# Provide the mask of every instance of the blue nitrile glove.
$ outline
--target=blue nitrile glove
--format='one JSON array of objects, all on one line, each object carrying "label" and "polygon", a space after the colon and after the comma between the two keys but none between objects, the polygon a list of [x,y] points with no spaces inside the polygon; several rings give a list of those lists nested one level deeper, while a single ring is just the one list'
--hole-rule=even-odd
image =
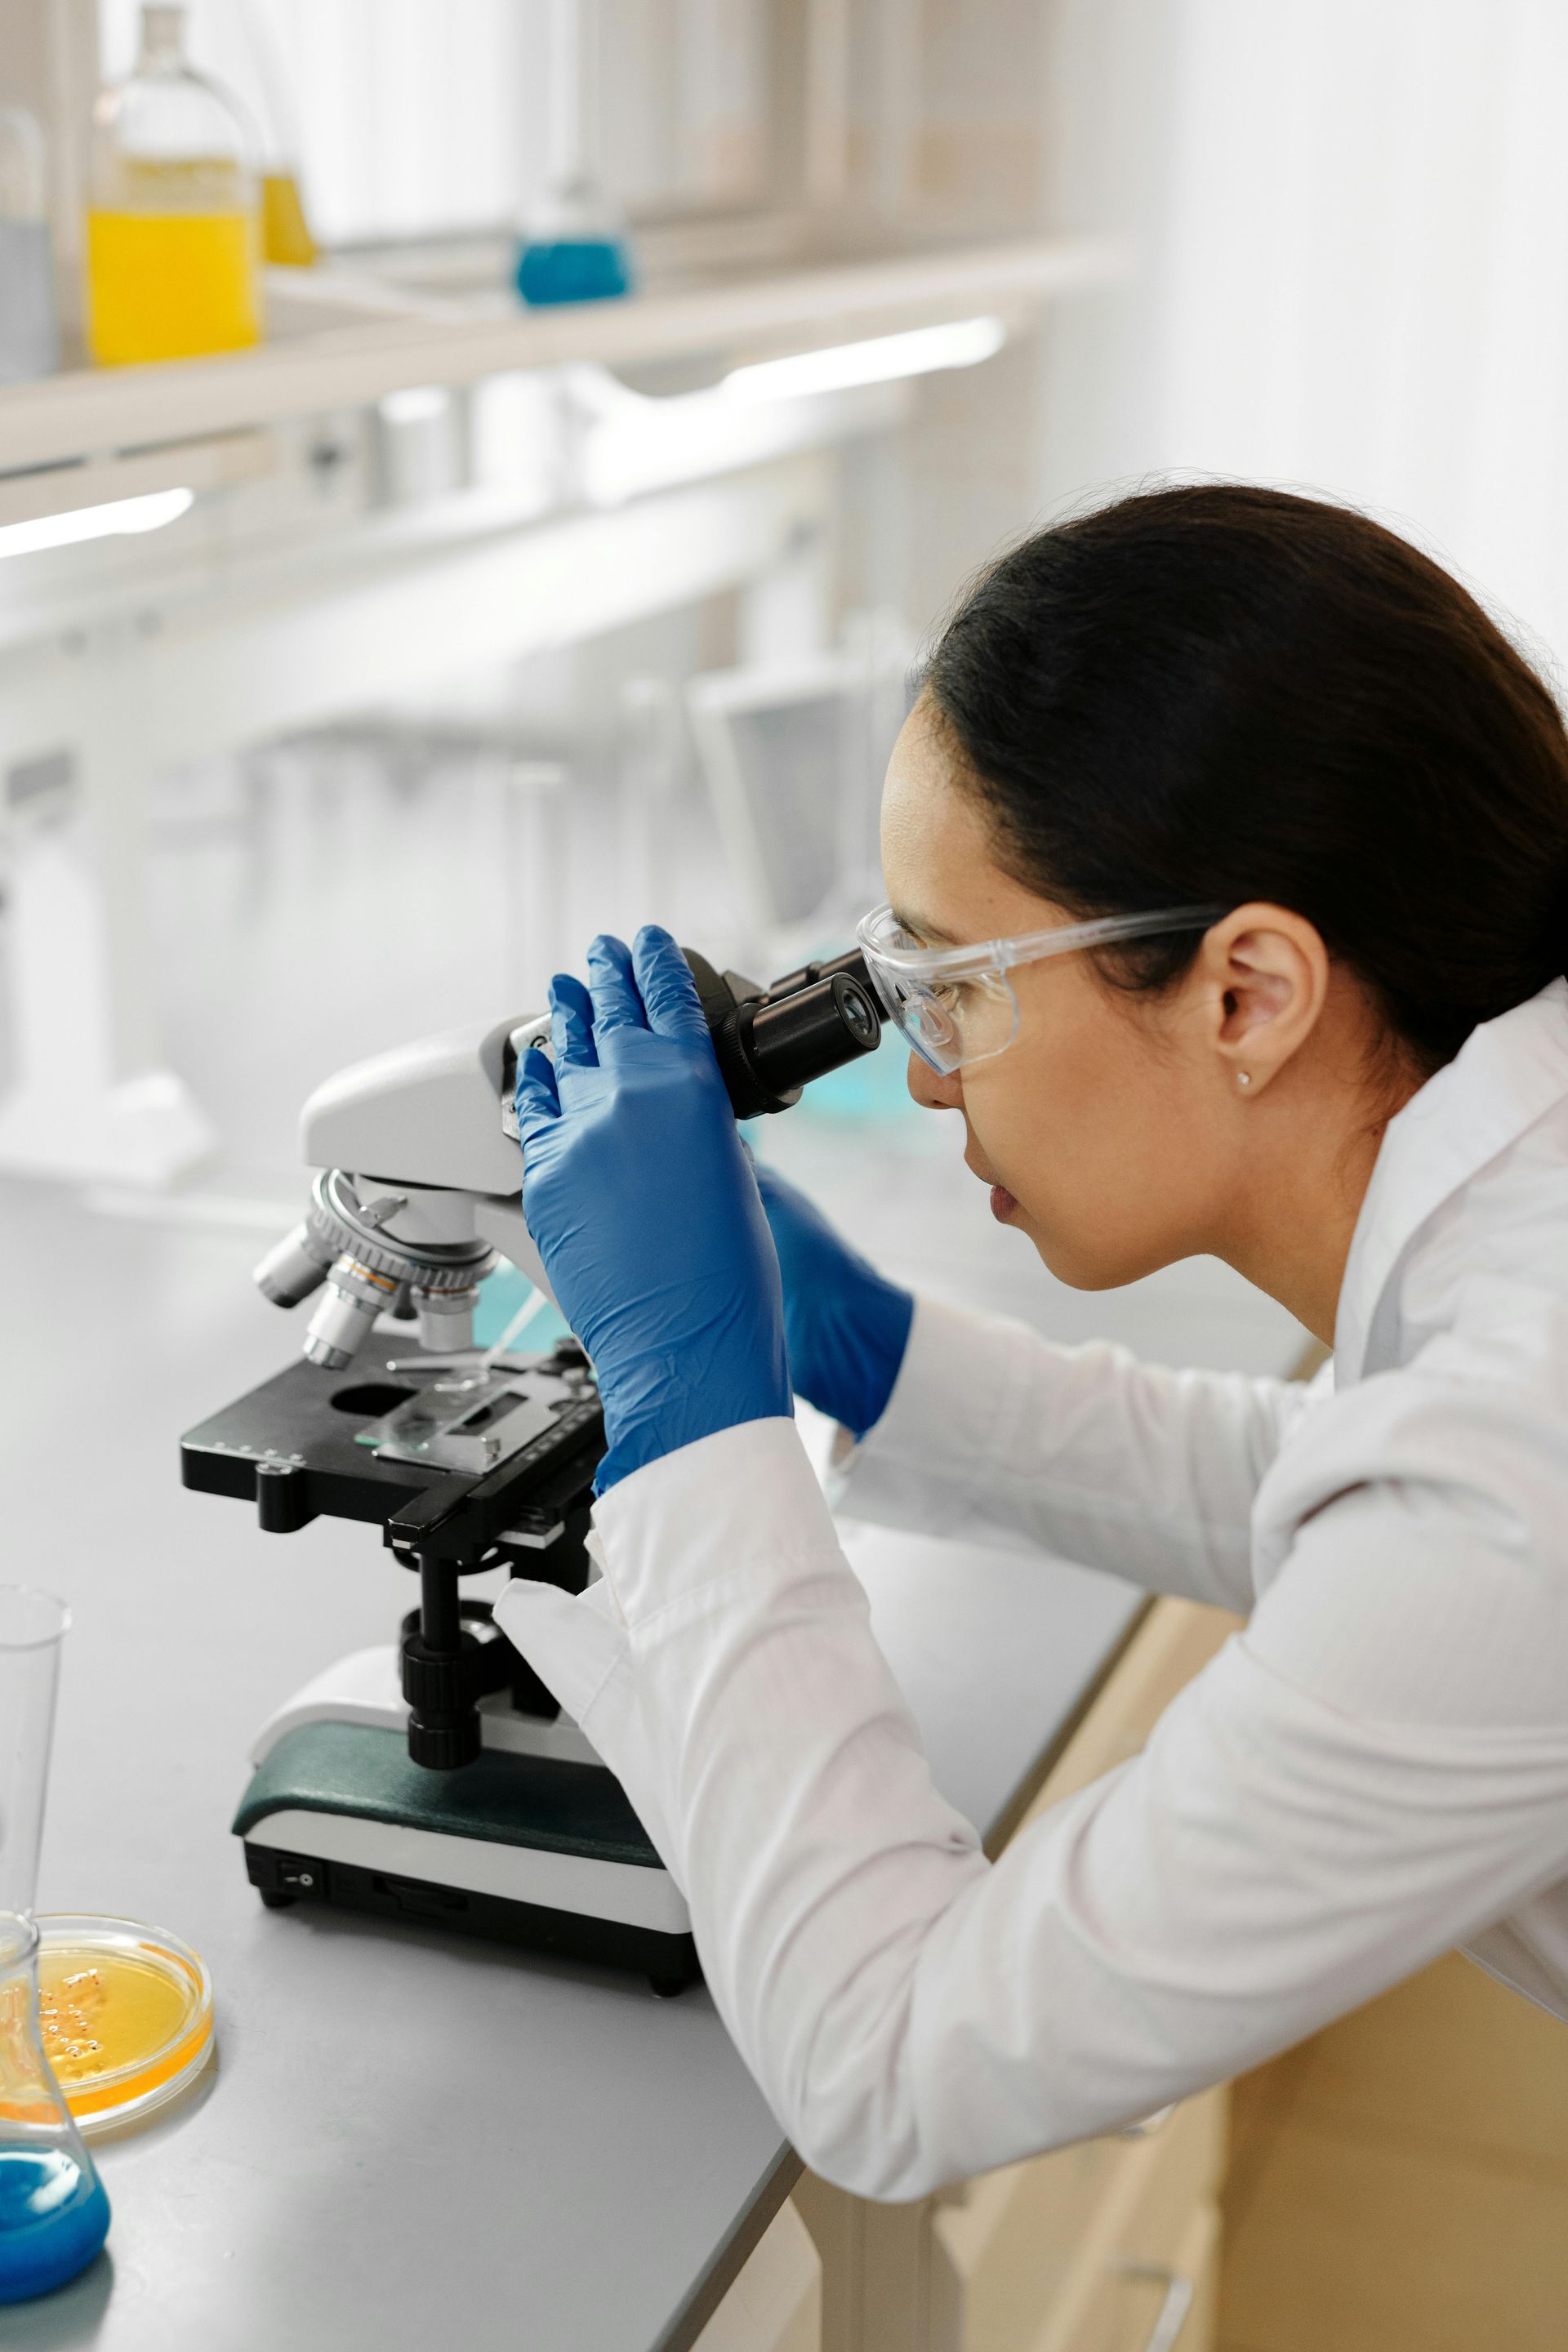
[{"label": "blue nitrile glove", "polygon": [[795,1391],[859,1439],[878,1422],[886,1407],[905,1353],[915,1306],[911,1294],[888,1280],[841,1237],[805,1194],[768,1166],[757,1163],[757,1181],[779,1258],[784,1287],[785,1327],[791,1375]]},{"label": "blue nitrile glove", "polygon": [[595,1363],[609,1444],[596,1480],[600,1493],[634,1470],[705,1435],[758,1418],[792,1415],[778,1261],[688,964],[667,931],[645,927],[630,952],[620,940],[602,934],[588,950],[589,987],[559,974],[551,986],[553,1061],[531,1048],[520,1069],[515,1100],[524,1155],[523,1211],[562,1310]]}]

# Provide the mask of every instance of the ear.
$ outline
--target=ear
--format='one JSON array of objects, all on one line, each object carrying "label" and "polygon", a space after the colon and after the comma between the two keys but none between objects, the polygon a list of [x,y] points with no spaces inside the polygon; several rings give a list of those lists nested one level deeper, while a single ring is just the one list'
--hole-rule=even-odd
[{"label": "ear", "polygon": [[1329,992],[1330,959],[1315,926],[1284,908],[1256,901],[1234,909],[1207,931],[1199,952],[1197,974],[1205,997],[1205,1029],[1227,1091],[1254,1097],[1266,1087],[1303,1047],[1321,1017]]}]

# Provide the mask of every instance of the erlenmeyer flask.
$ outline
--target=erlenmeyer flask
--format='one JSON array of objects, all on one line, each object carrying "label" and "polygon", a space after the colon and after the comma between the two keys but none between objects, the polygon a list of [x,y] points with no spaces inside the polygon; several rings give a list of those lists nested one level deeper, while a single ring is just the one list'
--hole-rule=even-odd
[{"label": "erlenmeyer flask", "polygon": [[262,256],[269,265],[310,268],[321,257],[305,210],[299,164],[301,145],[293,95],[276,37],[273,10],[262,8],[261,0],[241,0],[237,22],[249,62],[251,89],[240,90],[260,131],[260,186]]},{"label": "erlenmeyer flask", "polygon": [[598,174],[600,27],[597,0],[553,0],[550,22],[552,160],[547,190],[524,224],[515,278],[522,299],[531,305],[550,305],[624,296],[631,289],[632,275],[623,215]]},{"label": "erlenmeyer flask", "polygon": [[68,1612],[52,1596],[22,1587],[0,1586],[0,2305],[25,2300],[61,2285],[90,2263],[103,2243],[110,2221],[109,2202],[44,2054],[39,2033],[37,1991],[37,1931],[32,1917],[60,1643],[69,1622]]}]

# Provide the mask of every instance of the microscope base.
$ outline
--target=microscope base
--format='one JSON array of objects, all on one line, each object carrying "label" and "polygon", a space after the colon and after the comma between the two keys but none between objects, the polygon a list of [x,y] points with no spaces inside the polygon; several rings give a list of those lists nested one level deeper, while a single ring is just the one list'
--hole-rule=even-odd
[{"label": "microscope base", "polygon": [[403,1736],[389,1727],[317,1719],[283,1733],[258,1763],[233,1825],[244,1843],[249,1877],[271,1908],[303,1901],[324,1903],[642,1971],[659,1993],[677,1991],[699,1974],[687,1908],[614,1777],[604,1767],[487,1749],[476,1762],[454,1772],[432,1772],[410,1762]]}]

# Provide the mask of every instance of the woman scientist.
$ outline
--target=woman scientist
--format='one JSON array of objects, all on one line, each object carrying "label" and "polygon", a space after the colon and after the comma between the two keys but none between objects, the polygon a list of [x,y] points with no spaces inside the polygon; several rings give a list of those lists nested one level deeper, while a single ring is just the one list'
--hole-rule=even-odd
[{"label": "woman scientist", "polygon": [[[594,944],[589,985],[554,984],[554,1064],[531,1055],[519,1082],[527,1214],[562,1305],[598,1367],[609,1439],[595,1518],[603,1580],[580,1599],[516,1582],[496,1614],[618,1774],[689,1901],[706,1976],[734,2039],[806,2162],[862,2194],[896,2199],[1133,2119],[1275,2053],[1458,1944],[1517,1989],[1568,2017],[1568,739],[1547,689],[1467,593],[1409,545],[1350,511],[1254,488],[1207,487],[1142,495],[1041,534],[1001,560],[946,627],[890,764],[882,805],[887,908],[861,927],[868,963],[910,1045],[916,1099],[963,1114],[968,1165],[1057,1276],[1085,1289],[1123,1284],[1197,1252],[1224,1258],[1334,1347],[1333,1370],[1311,1385],[1146,1368],[1111,1346],[1056,1347],[1026,1327],[910,1298],[879,1276],[774,1177],[758,1196],[683,962],[663,932]],[[791,1419],[791,1381],[844,1430],[841,1501],[856,1515],[930,1531],[1002,1532],[1246,1616],[1248,1623],[1166,1711],[1142,1757],[1043,1814],[994,1864],[936,1789]]]}]

